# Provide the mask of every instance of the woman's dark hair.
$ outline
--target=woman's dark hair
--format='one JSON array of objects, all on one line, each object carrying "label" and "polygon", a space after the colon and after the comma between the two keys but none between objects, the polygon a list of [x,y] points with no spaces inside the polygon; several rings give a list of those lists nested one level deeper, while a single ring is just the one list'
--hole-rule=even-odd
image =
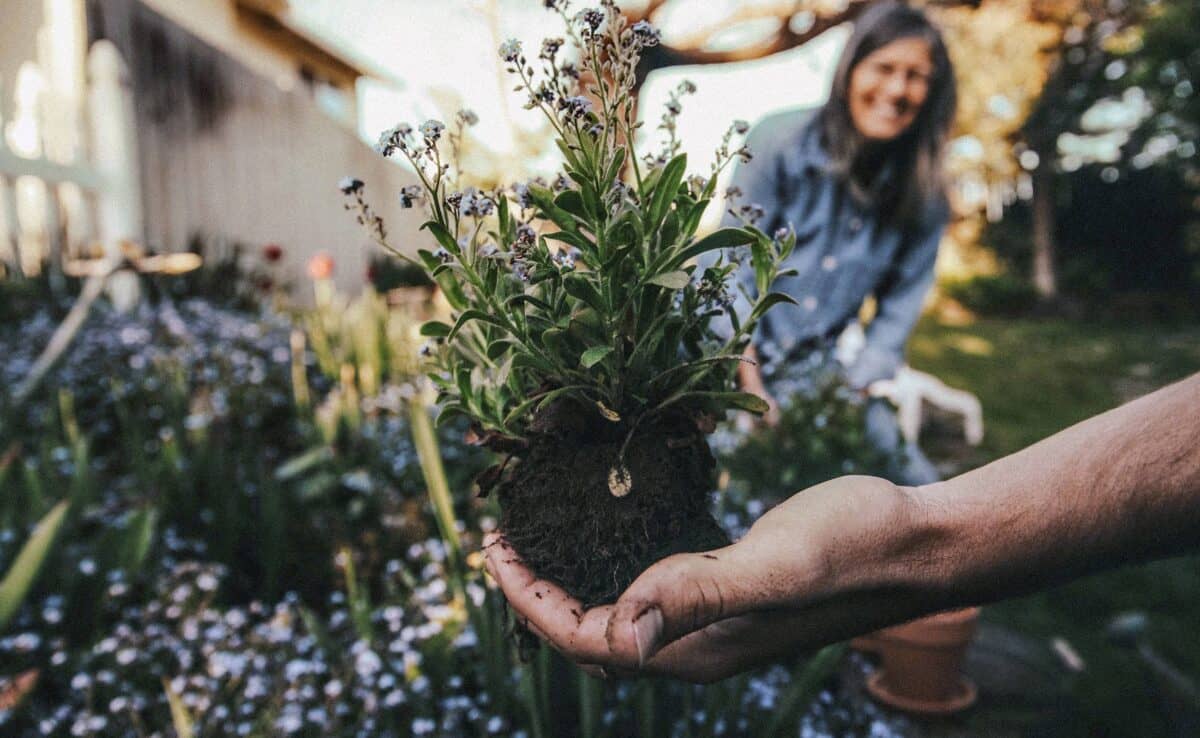
[{"label": "woman's dark hair", "polygon": [[[952,65],[941,34],[922,11],[899,3],[885,3],[869,7],[857,21],[836,69],[830,97],[819,115],[822,140],[835,175],[843,178],[857,197],[876,206],[886,220],[907,225],[918,223],[926,209],[944,198],[943,153],[955,113],[957,94]],[[928,43],[934,68],[927,98],[909,130],[896,140],[887,144],[882,158],[867,159],[869,146],[852,121],[849,102],[850,78],[855,67],[871,53],[902,38],[920,38]],[[884,166],[891,166],[894,176],[885,188],[877,188],[872,176]]]}]

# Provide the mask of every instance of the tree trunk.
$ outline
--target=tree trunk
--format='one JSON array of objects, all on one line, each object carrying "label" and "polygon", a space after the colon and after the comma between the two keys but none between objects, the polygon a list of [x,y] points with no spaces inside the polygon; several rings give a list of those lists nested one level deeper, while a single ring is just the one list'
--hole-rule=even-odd
[{"label": "tree trunk", "polygon": [[1045,156],[1033,175],[1032,235],[1033,249],[1032,280],[1039,297],[1046,302],[1057,298],[1058,290],[1055,257],[1056,248],[1055,237],[1056,227],[1054,185],[1054,175],[1049,162],[1049,158]]}]

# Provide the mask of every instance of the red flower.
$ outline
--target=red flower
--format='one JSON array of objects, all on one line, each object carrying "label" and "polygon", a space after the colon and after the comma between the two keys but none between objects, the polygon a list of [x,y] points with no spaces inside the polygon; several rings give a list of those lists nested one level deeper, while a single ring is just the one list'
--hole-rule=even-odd
[{"label": "red flower", "polygon": [[282,258],[283,252],[283,247],[280,245],[273,242],[262,247],[262,255],[265,261],[272,263],[278,262]]},{"label": "red flower", "polygon": [[308,263],[308,271],[311,278],[315,280],[325,280],[330,278],[334,271],[334,259],[326,252],[322,251],[314,255]]}]

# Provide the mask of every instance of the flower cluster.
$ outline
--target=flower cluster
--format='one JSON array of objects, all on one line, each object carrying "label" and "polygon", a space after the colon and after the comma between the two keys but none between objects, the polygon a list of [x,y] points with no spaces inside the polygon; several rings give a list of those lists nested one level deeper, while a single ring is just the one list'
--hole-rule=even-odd
[{"label": "flower cluster", "polygon": [[[169,695],[175,696],[190,716],[196,735],[244,736],[254,734],[313,736],[404,736],[430,734],[520,735],[510,716],[497,713],[494,701],[480,683],[478,639],[446,584],[445,550],[439,539],[412,545],[405,558],[388,562],[387,570],[396,581],[419,572],[420,582],[406,597],[370,612],[364,632],[346,596],[336,591],[328,598],[326,615],[318,616],[292,594],[273,605],[254,600],[239,606],[221,607],[214,605],[228,573],[220,566],[192,561],[166,563],[145,604],[124,603],[118,621],[86,652],[70,655],[57,640],[39,693],[59,693],[56,701],[33,700],[20,717],[35,736],[139,735],[142,727],[170,725]],[[0,654],[28,649],[32,636],[0,644]],[[487,595],[477,582],[467,587],[475,606],[482,606]]]}]

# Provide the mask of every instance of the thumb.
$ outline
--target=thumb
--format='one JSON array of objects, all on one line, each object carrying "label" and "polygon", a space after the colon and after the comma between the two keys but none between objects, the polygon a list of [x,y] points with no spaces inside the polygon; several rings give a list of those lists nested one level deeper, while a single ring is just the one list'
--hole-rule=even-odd
[{"label": "thumb", "polygon": [[606,639],[615,664],[630,669],[640,669],[663,647],[675,640],[715,622],[746,612],[753,605],[751,595],[756,588],[735,544],[715,551],[671,556],[651,566],[630,586],[613,607],[606,631]]}]

